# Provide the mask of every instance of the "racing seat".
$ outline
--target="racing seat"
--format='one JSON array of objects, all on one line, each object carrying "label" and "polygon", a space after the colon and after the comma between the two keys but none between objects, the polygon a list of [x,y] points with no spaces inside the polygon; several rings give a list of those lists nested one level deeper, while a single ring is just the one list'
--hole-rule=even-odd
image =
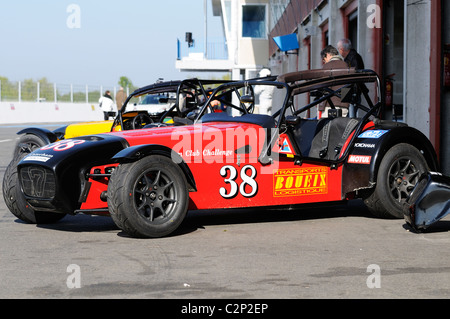
[{"label": "racing seat", "polygon": [[311,149],[311,142],[316,134],[317,127],[320,120],[312,119],[304,119],[297,117],[295,120],[296,124],[293,130],[293,137],[302,156],[307,157],[309,156]]},{"label": "racing seat", "polygon": [[358,119],[339,117],[337,118],[328,118],[320,120],[317,125],[316,132],[311,144],[311,149],[308,157],[329,160],[337,160],[346,141],[359,123]]}]

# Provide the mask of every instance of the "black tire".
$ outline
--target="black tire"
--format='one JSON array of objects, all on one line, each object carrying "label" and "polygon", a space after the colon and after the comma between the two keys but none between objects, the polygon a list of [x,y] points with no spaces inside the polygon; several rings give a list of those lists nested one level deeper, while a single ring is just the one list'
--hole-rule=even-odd
[{"label": "black tire", "polygon": [[17,165],[20,161],[27,153],[20,153],[10,163],[6,169],[3,180],[2,188],[4,201],[6,205],[13,215],[25,222],[31,224],[52,224],[62,219],[66,215],[64,214],[34,211],[28,204],[22,192],[21,191],[18,178]]},{"label": "black tire", "polygon": [[20,158],[23,157],[23,154],[28,154],[41,147],[47,144],[46,142],[36,135],[32,134],[25,134],[20,137],[18,141],[14,150],[13,157],[13,159],[15,159],[19,156]]},{"label": "black tire", "polygon": [[397,144],[388,151],[383,158],[379,168],[376,187],[372,194],[364,200],[371,213],[380,218],[403,218],[403,207],[408,197],[420,179],[421,175],[429,171],[429,168],[425,159],[418,149],[409,144]]},{"label": "black tire", "polygon": [[145,238],[153,238],[166,236],[176,230],[185,218],[188,209],[189,197],[186,179],[181,169],[167,157],[154,155],[147,157],[135,163],[121,165],[114,171],[108,184],[108,205],[112,218],[118,227],[131,236]]}]

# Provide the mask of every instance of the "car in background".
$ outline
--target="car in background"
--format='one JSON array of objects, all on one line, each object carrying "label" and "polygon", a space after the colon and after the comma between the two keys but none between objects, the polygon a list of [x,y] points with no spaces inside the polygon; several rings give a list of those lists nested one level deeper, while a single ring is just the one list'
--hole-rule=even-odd
[{"label": "car in background", "polygon": [[172,108],[176,102],[176,94],[169,94],[149,94],[142,99],[137,103],[133,103],[133,111],[147,111],[150,116],[160,116]]}]

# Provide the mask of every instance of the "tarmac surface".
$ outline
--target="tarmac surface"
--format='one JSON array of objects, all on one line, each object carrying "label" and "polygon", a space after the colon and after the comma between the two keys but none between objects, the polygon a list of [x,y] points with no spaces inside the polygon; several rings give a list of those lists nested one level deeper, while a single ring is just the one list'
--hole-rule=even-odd
[{"label": "tarmac surface", "polygon": [[[450,218],[445,218],[424,234],[412,233],[403,220],[383,220],[372,217],[361,202],[355,201],[348,204],[324,208],[309,208],[293,210],[275,210],[261,209],[222,211],[189,212],[186,220],[174,235],[158,239],[134,239],[121,232],[109,217],[97,217],[82,215],[68,216],[56,224],[39,226],[26,224],[16,218],[9,212],[1,197],[0,204],[0,298],[101,299],[121,299],[144,298],[196,300],[198,306],[202,299],[356,299],[446,299],[450,297]],[[10,159],[20,126],[0,126],[0,173],[1,179]],[[49,124],[48,129],[59,127]]]}]

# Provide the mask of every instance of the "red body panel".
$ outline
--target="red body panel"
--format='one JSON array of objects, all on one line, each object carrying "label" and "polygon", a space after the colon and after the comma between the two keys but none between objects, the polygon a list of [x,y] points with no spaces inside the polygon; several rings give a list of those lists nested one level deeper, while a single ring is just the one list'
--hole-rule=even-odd
[{"label": "red body panel", "polygon": [[[292,160],[284,162],[276,162],[264,167],[259,164],[223,165],[212,165],[204,166],[195,163],[191,168],[196,179],[198,191],[190,194],[191,202],[191,209],[205,209],[251,207],[274,206],[333,201],[341,201],[341,170],[331,170],[327,167],[322,167],[310,165],[296,166]],[[226,173],[225,177],[220,173]]]},{"label": "red body panel", "polygon": [[[205,123],[207,124],[173,128],[161,128],[149,130],[141,130],[113,133],[126,138],[130,145],[156,144],[168,147],[178,153],[188,165],[196,182],[197,192],[190,192],[190,209],[214,209],[277,206],[342,200],[341,184],[342,180],[342,168],[332,170],[327,166],[304,164],[300,166],[294,164],[292,143],[286,135],[282,135],[272,149],[273,163],[263,166],[258,160],[267,137],[267,131],[256,125],[239,123]],[[104,179],[89,179],[92,184],[86,203],[82,205],[81,209],[107,208],[107,203],[100,201],[100,194],[108,188]],[[279,153],[289,156],[279,158]]]}]

